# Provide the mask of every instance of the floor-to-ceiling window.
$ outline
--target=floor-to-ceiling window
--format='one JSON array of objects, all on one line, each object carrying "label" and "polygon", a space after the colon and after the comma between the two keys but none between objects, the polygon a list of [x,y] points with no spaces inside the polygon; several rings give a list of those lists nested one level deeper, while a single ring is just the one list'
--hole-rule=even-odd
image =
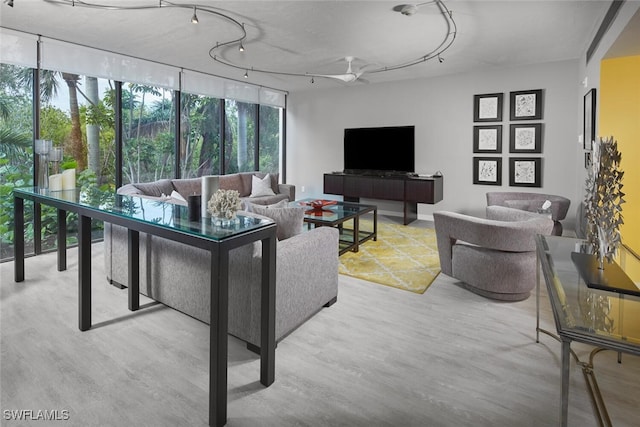
[{"label": "floor-to-ceiling window", "polygon": [[[51,141],[52,147],[63,152],[59,162],[48,157],[48,176],[70,169],[75,170],[77,187],[96,186],[108,191],[115,191],[116,183],[146,182],[163,178],[184,178],[249,171],[279,172],[283,146],[283,124],[284,92],[243,84],[200,73],[181,71],[177,68],[0,28],[3,60],[0,71],[0,196],[0,260],[13,258],[13,187],[40,185],[35,169],[42,157],[33,154],[39,140]],[[25,203],[26,253],[55,249],[58,213],[52,207],[42,206],[34,222],[34,203]],[[76,241],[77,218],[70,213],[67,219],[69,245]],[[94,238],[101,238],[102,223],[94,222]]]},{"label": "floor-to-ceiling window", "polygon": [[181,120],[179,145],[180,149],[180,177],[189,178],[207,175],[220,174],[221,124],[221,111],[223,103],[222,99],[187,93],[181,93]]},{"label": "floor-to-ceiling window", "polygon": [[[115,153],[114,100],[114,82],[104,79],[60,71],[40,70],[40,105],[39,128],[40,139],[51,141],[53,147],[61,150],[62,155],[59,162],[54,162],[51,153],[49,157],[49,174],[54,175],[74,168],[78,187],[97,186],[105,190],[115,190],[115,172],[114,159]],[[56,246],[57,220],[57,210],[49,206],[42,206],[41,219],[42,250],[52,249]],[[77,234],[77,216],[69,213],[67,218],[68,234],[67,244],[76,244]],[[102,223],[93,222],[93,238],[102,238]]]},{"label": "floor-to-ceiling window", "polygon": [[[32,88],[33,70],[29,68],[6,64],[0,64],[0,247],[0,259],[13,257],[13,201],[11,194],[14,187],[33,185],[33,99]],[[33,252],[33,212],[28,205],[25,209],[25,248],[27,253]]]},{"label": "floor-to-ceiling window", "polygon": [[122,183],[132,183],[152,181],[164,178],[175,178],[175,113],[174,92],[163,88],[133,83],[124,83],[122,93],[122,132],[123,156]]},{"label": "floor-to-ceiling window", "polygon": [[256,120],[256,105],[232,100],[225,100],[225,136],[224,134],[225,154],[225,173],[231,173],[253,171],[257,169],[255,166],[255,154],[256,146],[255,142]]},{"label": "floor-to-ceiling window", "polygon": [[279,172],[280,160],[280,155],[282,144],[282,115],[283,109],[264,105],[259,106],[259,165],[258,170],[266,172],[275,173]]}]

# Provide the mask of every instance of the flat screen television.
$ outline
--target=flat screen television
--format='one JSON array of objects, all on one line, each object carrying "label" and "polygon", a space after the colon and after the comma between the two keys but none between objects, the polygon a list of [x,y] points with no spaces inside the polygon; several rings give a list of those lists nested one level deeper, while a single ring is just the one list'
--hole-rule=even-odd
[{"label": "flat screen television", "polygon": [[395,126],[393,127],[353,128],[344,130],[344,173],[400,173],[415,172],[415,133],[414,126]]}]

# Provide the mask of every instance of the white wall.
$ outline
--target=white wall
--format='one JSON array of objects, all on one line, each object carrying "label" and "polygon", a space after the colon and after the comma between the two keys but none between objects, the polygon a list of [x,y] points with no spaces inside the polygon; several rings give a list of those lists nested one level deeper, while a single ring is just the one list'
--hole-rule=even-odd
[{"label": "white wall", "polygon": [[[436,205],[419,205],[419,217],[428,219],[434,210],[446,210],[482,215],[486,206],[485,191],[531,191],[562,195],[571,198],[573,207],[582,196],[577,193],[577,168],[584,167],[579,157],[581,153],[576,124],[581,116],[581,109],[576,102],[582,91],[578,60],[572,60],[514,68],[384,84],[357,84],[332,90],[300,92],[289,94],[287,113],[287,182],[297,185],[297,197],[323,197],[323,173],[343,170],[343,129],[352,127],[416,125],[416,173],[430,173],[440,170],[444,176],[444,200]],[[544,89],[543,177],[542,188],[509,187],[509,91]],[[473,139],[473,94],[504,92],[502,170],[502,186],[474,185],[472,177]],[[401,203],[375,201],[381,211],[401,214]],[[575,211],[572,207],[569,215],[573,217]]]}]

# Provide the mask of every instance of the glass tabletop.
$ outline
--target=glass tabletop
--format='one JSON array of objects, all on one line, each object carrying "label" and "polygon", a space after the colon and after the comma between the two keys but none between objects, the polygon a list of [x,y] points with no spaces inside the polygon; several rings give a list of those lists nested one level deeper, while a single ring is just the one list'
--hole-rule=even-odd
[{"label": "glass tabletop", "polygon": [[68,205],[70,211],[74,211],[78,208],[85,209],[89,211],[104,212],[124,218],[147,223],[197,236],[205,237],[212,240],[221,240],[274,224],[271,220],[245,215],[239,212],[236,221],[232,224],[223,226],[215,225],[210,218],[202,218],[198,221],[189,221],[188,207],[164,201],[135,196],[119,195],[112,192],[105,192],[93,187],[82,189],[54,191],[46,190],[35,187],[13,189],[15,193],[42,200],[45,204],[47,200],[63,206]]},{"label": "glass tabletop", "polygon": [[362,213],[375,209],[375,206],[369,205],[331,200],[307,198],[290,202],[290,206],[301,206],[306,208],[304,216],[305,220],[311,220],[319,222],[332,222],[352,218]]},{"label": "glass tabletop", "polygon": [[[545,278],[559,334],[580,340],[597,344],[608,344],[616,348],[631,349],[634,353],[640,351],[640,297],[623,293],[598,289],[591,287],[585,283],[574,262],[575,254],[588,253],[588,245],[582,240],[572,238],[552,236],[537,236],[538,253]],[[638,277],[629,277],[638,285]]]}]

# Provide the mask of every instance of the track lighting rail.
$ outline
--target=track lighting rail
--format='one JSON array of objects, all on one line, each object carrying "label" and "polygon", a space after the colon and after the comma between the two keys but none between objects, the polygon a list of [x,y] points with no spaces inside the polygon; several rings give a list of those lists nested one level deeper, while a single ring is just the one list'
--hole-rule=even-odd
[{"label": "track lighting rail", "polygon": [[408,4],[396,6],[393,10],[407,16],[414,16],[420,8],[426,5],[434,5],[438,7],[441,17],[446,21],[446,29],[441,41],[436,48],[416,58],[400,63],[362,70],[356,73],[349,68],[347,73],[331,75],[312,72],[297,72],[264,68],[257,66],[240,65],[222,57],[219,52],[225,47],[232,45],[237,45],[240,52],[244,52],[247,35],[244,24],[232,17],[225,11],[203,4],[186,4],[176,3],[166,0],[158,0],[152,4],[142,5],[109,5],[96,2],[79,0],[42,0],[48,2],[67,6],[109,10],[145,10],[163,8],[172,8],[187,9],[194,12],[189,22],[199,24],[197,13],[207,13],[223,19],[238,29],[238,37],[223,41],[219,41],[208,51],[209,55],[215,62],[244,72],[244,78],[249,78],[249,70],[254,73],[310,78],[312,84],[315,78],[328,78],[341,80],[348,83],[355,81],[363,74],[373,74],[397,70],[417,65],[435,58],[441,63],[445,60],[441,56],[454,43],[457,32],[457,27],[452,13],[446,6],[442,0],[437,0],[416,4]]}]

